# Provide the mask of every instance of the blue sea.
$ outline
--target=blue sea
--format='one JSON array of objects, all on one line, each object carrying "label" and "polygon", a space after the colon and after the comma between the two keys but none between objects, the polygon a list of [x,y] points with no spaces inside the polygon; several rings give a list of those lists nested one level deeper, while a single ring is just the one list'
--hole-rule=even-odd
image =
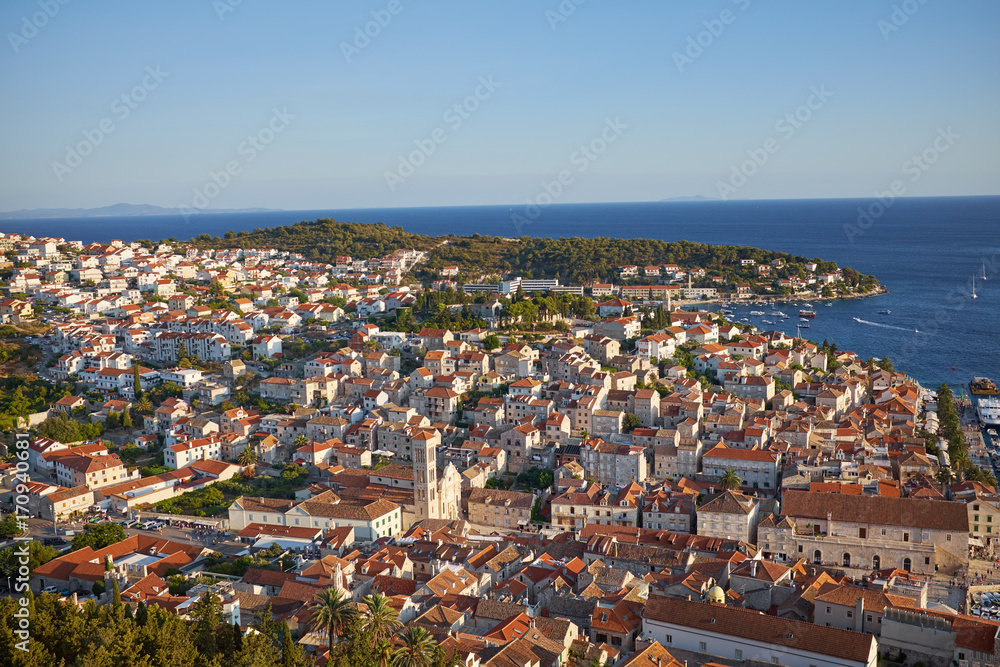
[{"label": "blue sea", "polygon": [[[978,374],[1000,380],[1000,197],[900,198],[887,204],[869,199],[674,202],[552,205],[538,211],[526,211],[524,205],[298,211],[184,216],[158,216],[0,221],[0,230],[91,241],[175,238],[185,240],[202,233],[220,237],[225,232],[267,227],[326,217],[346,222],[383,223],[412,232],[431,235],[476,233],[499,236],[648,238],[752,246],[832,261],[878,277],[891,293],[873,298],[815,305],[818,314],[800,334],[819,343],[826,339],[865,358],[889,356],[898,370],[907,372],[927,387],[947,382],[955,386]],[[774,317],[750,317],[748,308],[735,308],[735,319],[746,317],[756,325],[795,334],[797,308],[786,304],[780,309],[792,316],[783,322]],[[761,323],[764,318],[778,322],[772,326]],[[978,298],[972,300],[973,278]]]}]

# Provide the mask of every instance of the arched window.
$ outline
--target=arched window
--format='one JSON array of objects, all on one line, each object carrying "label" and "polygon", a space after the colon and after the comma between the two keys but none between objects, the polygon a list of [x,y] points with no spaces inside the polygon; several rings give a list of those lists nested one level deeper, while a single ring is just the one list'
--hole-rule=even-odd
[{"label": "arched window", "polygon": [[872,563],[872,567],[875,571],[876,570],[880,569],[880,558],[877,554],[873,556]]},{"label": "arched window", "polygon": [[910,558],[905,558],[904,557],[902,566],[905,571],[910,572],[911,570],[912,565],[911,560]]},{"label": "arched window", "polygon": [[844,553],[843,556],[843,566],[846,567],[850,567],[851,563],[851,557],[849,553]]},{"label": "arched window", "polygon": [[820,550],[815,550],[814,553],[814,563],[817,564],[821,564],[822,562],[822,555]]}]

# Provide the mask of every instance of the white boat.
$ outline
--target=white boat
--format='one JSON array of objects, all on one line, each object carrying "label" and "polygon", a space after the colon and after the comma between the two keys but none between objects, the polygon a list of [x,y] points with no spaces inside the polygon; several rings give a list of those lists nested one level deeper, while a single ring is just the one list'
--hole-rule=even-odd
[{"label": "white boat", "polygon": [[800,321],[806,323],[810,322],[809,321],[809,319],[805,318],[800,318]]},{"label": "white boat", "polygon": [[855,321],[860,323],[861,321],[861,319],[857,317],[855,317],[851,318]]},{"label": "white boat", "polygon": [[762,322],[766,324],[773,324],[773,322],[769,320],[765,319],[763,319]]},{"label": "white boat", "polygon": [[976,300],[977,296],[975,289],[975,276],[973,276],[972,281],[972,287],[971,298]]},{"label": "white boat", "polygon": [[832,303],[828,303],[827,302],[826,307],[832,307],[833,305]]},{"label": "white boat", "polygon": [[996,426],[1000,425],[1000,397],[980,397],[977,402],[977,414],[981,423],[986,426]]},{"label": "white boat", "polygon": [[764,311],[756,310],[752,311],[750,311],[750,315],[757,316],[761,316],[765,314]]}]

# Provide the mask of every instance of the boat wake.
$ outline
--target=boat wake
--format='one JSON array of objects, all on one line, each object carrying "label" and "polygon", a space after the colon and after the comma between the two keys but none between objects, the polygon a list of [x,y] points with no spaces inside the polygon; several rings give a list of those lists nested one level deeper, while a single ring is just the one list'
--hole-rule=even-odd
[{"label": "boat wake", "polygon": [[861,318],[853,317],[854,321],[871,326],[877,327],[897,330],[904,331],[910,331],[910,329],[903,327],[875,322],[859,319]]}]

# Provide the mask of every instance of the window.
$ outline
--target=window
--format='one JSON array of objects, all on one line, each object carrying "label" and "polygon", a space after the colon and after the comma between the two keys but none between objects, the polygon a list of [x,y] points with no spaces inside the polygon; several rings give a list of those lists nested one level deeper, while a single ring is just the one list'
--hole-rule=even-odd
[{"label": "window", "polygon": [[903,542],[908,542],[909,540],[909,534],[908,532],[904,532],[903,535]]},{"label": "window", "polygon": [[853,618],[853,612],[849,610],[848,612],[847,610],[847,618]]},{"label": "window", "polygon": [[859,529],[859,538],[864,539],[867,537],[867,529],[863,527]]},{"label": "window", "polygon": [[974,517],[974,521],[978,522],[980,519],[978,514],[975,514]]},{"label": "window", "polygon": [[668,644],[672,644],[672,635],[666,635],[665,638],[665,642]]},{"label": "window", "polygon": [[886,536],[887,532],[885,528],[884,528],[882,529],[881,530],[881,534],[882,536]]},{"label": "window", "polygon": [[866,618],[867,622],[872,622],[872,615],[868,614]]},{"label": "window", "polygon": [[831,613],[831,607],[829,606],[826,607],[826,612],[829,613]]},{"label": "window", "polygon": [[946,537],[946,541],[951,541],[951,534],[947,534]]},{"label": "window", "polygon": [[775,657],[772,657],[771,662],[774,664],[779,664],[779,659],[777,656],[773,656]]},{"label": "window", "polygon": [[735,659],[740,660],[742,659],[743,655],[743,653],[741,649],[735,649]]},{"label": "window", "polygon": [[699,642],[699,651],[703,652],[707,650],[707,647],[706,642],[702,641],[703,642]]}]

